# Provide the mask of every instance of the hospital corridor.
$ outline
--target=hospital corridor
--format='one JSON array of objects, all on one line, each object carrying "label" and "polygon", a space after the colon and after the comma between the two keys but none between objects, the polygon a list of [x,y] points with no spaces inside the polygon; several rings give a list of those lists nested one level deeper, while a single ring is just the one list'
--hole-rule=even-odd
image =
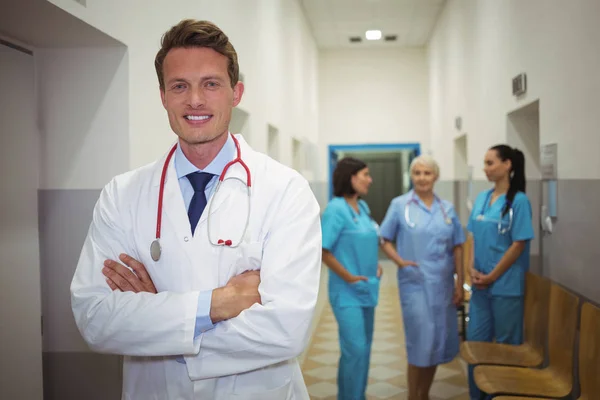
[{"label": "hospital corridor", "polygon": [[600,211],[600,0],[0,0],[0,383],[1,400],[600,400]]},{"label": "hospital corridor", "polygon": [[[367,391],[367,400],[388,399],[407,400],[408,396],[406,373],[407,365],[403,326],[397,286],[395,276],[397,267],[388,261],[382,261],[384,271],[380,295],[381,303],[376,307],[375,320],[375,329]],[[336,385],[337,369],[340,353],[337,323],[326,298],[327,273],[322,275],[320,302],[317,306],[317,311],[310,345],[301,357],[303,373],[311,399],[322,399],[333,400],[337,399],[338,390]],[[430,394],[430,400],[469,400],[465,363],[458,357],[453,361],[438,367]]]}]

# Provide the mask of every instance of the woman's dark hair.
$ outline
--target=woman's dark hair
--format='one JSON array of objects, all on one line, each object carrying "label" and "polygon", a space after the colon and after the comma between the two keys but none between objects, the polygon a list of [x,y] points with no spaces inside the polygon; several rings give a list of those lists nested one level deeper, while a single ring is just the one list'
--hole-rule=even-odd
[{"label": "woman's dark hair", "polygon": [[497,145],[490,148],[490,150],[495,150],[499,158],[503,161],[510,160],[512,165],[509,177],[509,188],[507,194],[507,200],[502,213],[502,217],[506,214],[512,205],[515,196],[519,191],[524,192],[526,191],[525,169],[525,161],[524,154],[519,150],[506,145]]},{"label": "woman's dark hair", "polygon": [[334,196],[339,197],[355,195],[356,191],[352,188],[351,177],[361,170],[367,167],[366,163],[355,158],[350,157],[346,157],[340,160],[339,160],[333,173],[333,186]]}]

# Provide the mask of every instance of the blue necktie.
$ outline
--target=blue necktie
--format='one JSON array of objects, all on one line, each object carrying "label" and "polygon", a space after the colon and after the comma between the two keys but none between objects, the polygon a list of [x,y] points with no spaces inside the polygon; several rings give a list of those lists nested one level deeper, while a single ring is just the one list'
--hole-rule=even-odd
[{"label": "blue necktie", "polygon": [[202,172],[195,172],[190,174],[186,175],[194,190],[194,194],[191,200],[188,211],[188,215],[191,227],[192,234],[193,234],[204,209],[208,203],[205,194],[205,190],[207,185],[213,177],[213,174]]}]

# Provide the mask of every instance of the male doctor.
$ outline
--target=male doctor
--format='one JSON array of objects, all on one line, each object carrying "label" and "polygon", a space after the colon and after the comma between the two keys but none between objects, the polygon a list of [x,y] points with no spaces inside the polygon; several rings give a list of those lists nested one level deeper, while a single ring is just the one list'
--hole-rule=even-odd
[{"label": "male doctor", "polygon": [[[81,334],[94,351],[125,355],[122,398],[131,400],[236,399],[260,400],[309,399],[297,358],[307,343],[318,291],[321,262],[321,235],[319,207],[306,181],[298,173],[251,149],[241,136],[228,133],[232,110],[240,102],[245,87],[238,80],[239,72],[236,52],[226,35],[211,22],[184,20],[164,34],[155,62],[161,98],[172,129],[179,137],[172,150],[154,163],[115,177],[103,190],[93,212],[93,218],[71,286],[72,309]],[[226,178],[215,192],[219,177]]]}]

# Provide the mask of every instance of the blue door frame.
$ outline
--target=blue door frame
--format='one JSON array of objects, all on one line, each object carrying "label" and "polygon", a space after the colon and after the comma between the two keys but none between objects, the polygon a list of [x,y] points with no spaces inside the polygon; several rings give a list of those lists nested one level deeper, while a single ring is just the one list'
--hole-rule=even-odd
[{"label": "blue door frame", "polygon": [[420,143],[400,143],[396,144],[367,144],[345,145],[328,145],[329,163],[329,195],[328,197],[330,201],[333,196],[333,172],[338,160],[338,152],[382,152],[404,150],[413,150],[409,160],[412,161],[412,159],[420,155]]}]

